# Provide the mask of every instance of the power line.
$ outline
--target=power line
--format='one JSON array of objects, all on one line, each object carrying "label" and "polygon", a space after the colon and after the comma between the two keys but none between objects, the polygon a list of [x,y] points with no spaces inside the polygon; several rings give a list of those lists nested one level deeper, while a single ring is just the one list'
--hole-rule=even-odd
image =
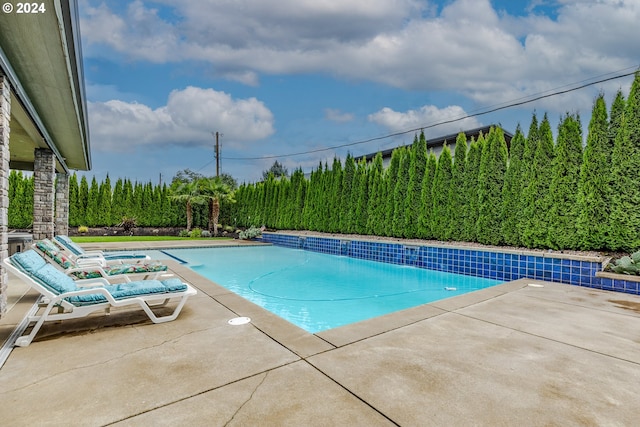
[{"label": "power line", "polygon": [[[459,121],[469,118],[481,116],[502,110],[519,106],[547,98],[568,93],[601,83],[618,79],[632,75],[637,71],[633,71],[627,73],[597,80],[568,89],[556,91],[537,96],[533,98],[511,103],[475,113],[414,128],[389,134],[325,148],[287,154],[256,157],[224,157],[225,160],[258,160],[279,158],[310,154],[363,144],[371,142],[399,136],[414,132],[439,126],[445,124],[453,123]],[[633,68],[637,70],[637,66],[626,68],[627,69]],[[610,73],[603,75],[609,75]]]}]

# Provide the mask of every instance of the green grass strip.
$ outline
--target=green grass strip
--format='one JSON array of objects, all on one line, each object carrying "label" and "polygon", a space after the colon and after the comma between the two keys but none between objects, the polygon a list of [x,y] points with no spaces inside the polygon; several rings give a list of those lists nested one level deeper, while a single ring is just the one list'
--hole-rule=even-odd
[{"label": "green grass strip", "polygon": [[184,240],[233,240],[232,238],[224,237],[206,237],[196,238],[172,236],[137,236],[77,236],[70,238],[77,243],[93,243],[116,242],[154,241],[161,241]]}]

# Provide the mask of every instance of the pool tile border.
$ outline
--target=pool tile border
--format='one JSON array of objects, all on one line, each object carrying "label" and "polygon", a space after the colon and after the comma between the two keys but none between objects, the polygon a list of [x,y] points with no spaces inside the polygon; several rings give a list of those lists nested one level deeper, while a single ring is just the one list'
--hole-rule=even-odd
[{"label": "pool tile border", "polygon": [[503,281],[512,281],[524,278],[569,284],[579,286],[640,295],[640,282],[600,276],[605,261],[598,257],[575,256],[567,254],[545,253],[511,250],[498,251],[493,249],[440,246],[427,246],[385,241],[374,241],[347,239],[317,236],[304,236],[265,232],[262,236],[263,241],[279,246],[383,262],[493,279]]}]

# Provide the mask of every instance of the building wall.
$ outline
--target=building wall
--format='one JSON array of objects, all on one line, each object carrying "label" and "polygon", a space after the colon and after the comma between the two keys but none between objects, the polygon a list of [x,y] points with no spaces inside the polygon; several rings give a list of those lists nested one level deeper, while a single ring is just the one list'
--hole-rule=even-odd
[{"label": "building wall", "polygon": [[7,294],[8,274],[2,263],[8,256],[8,206],[9,202],[8,191],[9,161],[10,157],[9,148],[9,139],[10,131],[9,127],[10,119],[10,90],[8,80],[0,71],[0,318],[6,313],[7,307]]}]

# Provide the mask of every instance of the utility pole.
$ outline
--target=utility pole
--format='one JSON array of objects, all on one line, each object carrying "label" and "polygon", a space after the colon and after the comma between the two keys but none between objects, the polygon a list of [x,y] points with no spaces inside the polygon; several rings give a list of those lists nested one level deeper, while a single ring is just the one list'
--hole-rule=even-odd
[{"label": "utility pole", "polygon": [[219,177],[219,165],[220,161],[219,144],[219,138],[220,134],[216,131],[214,134],[216,143],[215,144],[215,148],[216,168],[216,177]]}]

